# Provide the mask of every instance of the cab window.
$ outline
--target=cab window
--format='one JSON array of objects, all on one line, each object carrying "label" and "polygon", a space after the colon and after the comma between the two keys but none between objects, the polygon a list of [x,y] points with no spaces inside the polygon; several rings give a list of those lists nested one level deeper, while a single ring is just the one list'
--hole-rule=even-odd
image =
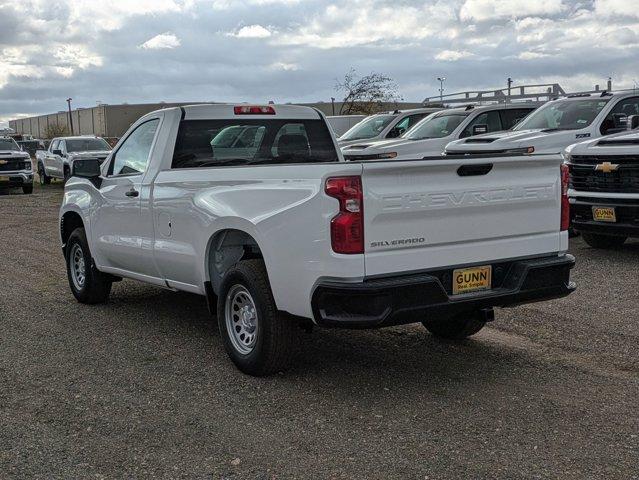
[{"label": "cab window", "polygon": [[417,123],[427,115],[426,113],[420,113],[418,114],[408,115],[398,122],[389,132],[385,138],[396,138],[402,135],[413,127]]},{"label": "cab window", "polygon": [[487,132],[489,133],[503,130],[499,113],[499,111],[495,110],[481,113],[474,118],[461,133],[460,138],[468,137],[473,135],[473,127],[477,125],[485,125],[488,127]]},{"label": "cab window", "polygon": [[146,169],[148,162],[152,145],[159,123],[160,119],[153,119],[141,124],[127,137],[114,155],[111,164],[109,175],[129,175],[143,173]]},{"label": "cab window", "polygon": [[614,126],[613,114],[623,114],[627,116],[639,115],[639,97],[629,97],[621,100],[613,107],[604,120],[600,128],[600,132],[604,135],[617,132],[620,130]]},{"label": "cab window", "polygon": [[507,109],[500,111],[501,120],[502,128],[505,130],[509,130],[517,124],[530,113],[535,109],[529,108],[531,109]]}]

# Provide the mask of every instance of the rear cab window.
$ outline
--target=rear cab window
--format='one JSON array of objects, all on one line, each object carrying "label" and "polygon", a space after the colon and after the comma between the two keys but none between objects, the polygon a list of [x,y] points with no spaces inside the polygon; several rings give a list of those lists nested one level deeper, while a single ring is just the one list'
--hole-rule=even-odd
[{"label": "rear cab window", "polygon": [[180,123],[171,168],[217,167],[239,165],[312,163],[337,162],[339,158],[330,132],[324,120],[265,119],[240,119],[233,118],[210,120],[184,120]]}]

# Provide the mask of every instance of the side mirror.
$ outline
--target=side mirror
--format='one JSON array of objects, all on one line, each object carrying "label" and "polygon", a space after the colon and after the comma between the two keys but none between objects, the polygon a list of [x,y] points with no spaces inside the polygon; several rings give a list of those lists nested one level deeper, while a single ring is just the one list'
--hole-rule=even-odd
[{"label": "side mirror", "polygon": [[639,115],[633,115],[628,117],[627,125],[628,129],[633,130],[639,127]]},{"label": "side mirror", "polygon": [[[89,179],[93,183],[99,182],[101,171],[100,167],[100,163],[97,159],[93,159],[81,160],[79,159],[72,162],[72,176]],[[100,185],[95,185],[98,187]]]},{"label": "side mirror", "polygon": [[391,129],[387,135],[387,138],[396,138],[400,136],[404,133],[404,129],[395,127]]},{"label": "side mirror", "polygon": [[473,136],[488,133],[488,125],[484,124],[478,124],[473,126],[472,131]]},{"label": "side mirror", "polygon": [[54,149],[53,151],[52,149],[52,154],[55,155],[62,156],[62,151],[59,149]]},{"label": "side mirror", "polygon": [[626,114],[620,113],[616,113],[612,115],[613,124],[615,129],[624,129],[627,127],[628,123],[628,117]]}]

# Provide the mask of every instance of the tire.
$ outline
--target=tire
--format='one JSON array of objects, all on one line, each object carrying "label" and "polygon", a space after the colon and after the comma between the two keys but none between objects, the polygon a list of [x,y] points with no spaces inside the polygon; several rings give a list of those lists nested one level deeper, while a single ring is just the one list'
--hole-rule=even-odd
[{"label": "tire", "polygon": [[42,164],[38,164],[38,173],[40,184],[40,185],[44,186],[45,185],[49,185],[51,182],[51,177],[47,176],[45,172],[44,168]]},{"label": "tire", "polygon": [[32,194],[33,190],[33,185],[26,185],[22,187],[22,190],[24,194]]},{"label": "tire", "polygon": [[70,177],[70,171],[68,166],[64,166],[63,175],[63,184],[66,184]]},{"label": "tire", "polygon": [[600,249],[612,249],[621,247],[624,243],[628,237],[620,236],[604,235],[588,233],[583,233],[582,235],[584,240],[587,244],[593,248]]},{"label": "tire", "polygon": [[70,287],[74,296],[80,303],[91,304],[103,303],[107,301],[111,289],[112,283],[109,277],[97,270],[91,256],[84,228],[79,227],[72,232],[66,244],[65,255],[67,267],[67,274]]},{"label": "tire", "polygon": [[270,287],[264,262],[259,259],[241,261],[226,274],[220,287],[217,309],[218,326],[226,350],[232,361],[240,371],[253,376],[265,376],[285,370],[290,364],[294,354],[298,329],[294,322],[278,312]]},{"label": "tire", "polygon": [[486,322],[483,319],[479,311],[475,311],[457,315],[451,318],[445,319],[430,320],[422,322],[425,328],[433,335],[439,338],[451,340],[458,340],[466,338],[479,332],[484,327]]}]

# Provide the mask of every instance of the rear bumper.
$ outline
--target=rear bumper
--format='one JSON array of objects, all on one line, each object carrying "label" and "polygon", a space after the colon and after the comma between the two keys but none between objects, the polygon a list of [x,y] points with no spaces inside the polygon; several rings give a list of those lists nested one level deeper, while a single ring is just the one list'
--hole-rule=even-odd
[{"label": "rear bumper", "polygon": [[0,171],[0,187],[19,187],[33,184],[33,171],[20,171],[8,172]]},{"label": "rear bumper", "polygon": [[[570,199],[571,215],[571,223],[573,228],[580,232],[618,236],[639,237],[639,195],[637,199],[617,198],[603,198],[578,196]],[[604,207],[614,207],[617,219],[617,222],[602,222],[593,220],[592,209],[593,206]]]},{"label": "rear bumper", "polygon": [[312,306],[315,323],[327,327],[360,328],[371,328],[420,322],[433,317],[444,318],[463,312],[496,307],[508,307],[566,296],[577,288],[570,281],[570,271],[576,262],[572,255],[565,255],[506,262],[492,262],[494,272],[492,290],[451,296],[452,269],[411,275],[369,279],[359,283],[325,282],[317,286],[312,297]]}]

